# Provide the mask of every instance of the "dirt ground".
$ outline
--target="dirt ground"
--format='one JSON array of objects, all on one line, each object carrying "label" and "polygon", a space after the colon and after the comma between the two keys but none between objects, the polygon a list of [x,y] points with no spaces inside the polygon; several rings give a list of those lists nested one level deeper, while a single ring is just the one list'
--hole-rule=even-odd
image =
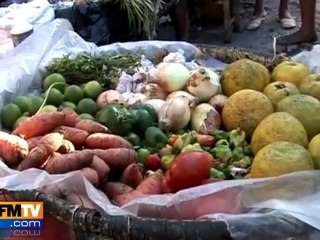
[{"label": "dirt ground", "polygon": [[[248,1],[241,1],[241,31],[237,33],[235,31],[232,35],[232,41],[229,45],[237,48],[241,48],[254,51],[267,56],[273,56],[273,38],[278,36],[285,35],[297,30],[300,26],[300,17],[299,0],[293,0],[289,1],[289,7],[292,15],[296,19],[297,27],[291,30],[286,30],[282,29],[278,20],[278,7],[279,1],[271,0],[265,0],[265,5],[268,15],[266,20],[258,30],[254,31],[247,31],[246,26],[253,12],[254,0]],[[222,46],[226,45],[223,40],[223,26],[221,20],[219,24],[214,20],[203,25],[203,29],[199,31],[192,26],[190,28],[190,37],[189,41],[192,43],[202,43]],[[167,24],[161,27],[159,38],[163,40],[174,40],[173,35],[174,37],[172,26]],[[292,55],[304,49],[309,49],[314,44],[306,44],[291,46],[286,53]],[[319,9],[320,2],[318,6]]]}]

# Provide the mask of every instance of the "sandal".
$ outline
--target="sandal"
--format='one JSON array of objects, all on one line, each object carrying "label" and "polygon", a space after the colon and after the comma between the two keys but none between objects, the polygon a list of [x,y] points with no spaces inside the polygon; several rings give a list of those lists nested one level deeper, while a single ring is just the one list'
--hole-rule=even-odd
[{"label": "sandal", "polygon": [[279,19],[280,23],[282,27],[282,28],[287,29],[291,29],[296,27],[296,21],[292,18],[281,18],[283,19]]},{"label": "sandal", "polygon": [[267,18],[264,16],[259,16],[261,17],[256,17],[252,19],[249,23],[247,27],[247,30],[254,31],[252,30],[257,30],[265,20]]}]

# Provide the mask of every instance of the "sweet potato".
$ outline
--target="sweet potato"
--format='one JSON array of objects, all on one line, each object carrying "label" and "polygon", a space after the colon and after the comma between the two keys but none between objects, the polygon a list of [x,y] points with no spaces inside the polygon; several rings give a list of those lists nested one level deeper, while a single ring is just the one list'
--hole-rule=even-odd
[{"label": "sweet potato", "polygon": [[110,167],[106,164],[104,160],[103,160],[99,157],[94,155],[93,160],[89,167],[95,170],[97,173],[99,177],[99,182],[101,182],[107,179],[108,176],[110,171]]},{"label": "sweet potato", "polygon": [[63,139],[63,135],[61,133],[55,132],[57,133],[50,133],[42,137],[40,141],[38,146],[32,149],[22,162],[18,165],[17,170],[21,171],[30,168],[40,168],[45,162],[49,157],[50,155],[59,149],[62,143]]},{"label": "sweet potato", "polygon": [[131,186],[129,187],[136,188],[143,180],[143,175],[138,165],[134,163],[126,167],[126,168],[122,174],[121,178],[121,182],[125,184]]},{"label": "sweet potato", "polygon": [[108,128],[101,124],[92,120],[88,119],[81,119],[80,122],[79,120],[75,126],[75,128],[76,128],[87,131],[89,134],[100,133],[110,133],[110,131]]},{"label": "sweet potato", "polygon": [[126,194],[132,192],[134,189],[131,187],[123,183],[119,182],[106,182],[101,188],[102,191],[106,194],[109,199],[112,199],[117,196],[120,195]]},{"label": "sweet potato", "polygon": [[81,170],[81,171],[86,179],[93,185],[96,187],[99,185],[99,177],[97,172],[93,169],[89,167],[87,167],[82,169]]},{"label": "sweet potato", "polygon": [[65,116],[63,123],[58,125],[58,126],[62,126],[62,125],[70,127],[74,127],[80,119],[80,117],[73,109],[69,108],[63,108],[61,111]]},{"label": "sweet potato", "polygon": [[87,147],[94,149],[101,149],[120,148],[126,148],[131,149],[133,148],[132,144],[122,137],[117,135],[101,133],[94,133],[96,134],[91,134],[87,139],[86,143]]},{"label": "sweet potato", "polygon": [[29,151],[28,143],[23,139],[17,136],[9,134],[5,132],[0,131],[0,156],[8,166],[15,166],[21,162],[27,155]]},{"label": "sweet potato", "polygon": [[44,135],[51,132],[57,127],[63,124],[67,115],[62,112],[49,112],[47,113],[46,113],[35,115],[31,117],[20,123],[18,127],[13,131],[13,134],[22,137],[27,140],[33,137],[40,136]]},{"label": "sweet potato", "polygon": [[74,144],[76,146],[80,147],[85,145],[86,144],[86,140],[89,135],[89,133],[83,130],[72,127],[63,126],[59,126],[55,131],[62,131],[64,136],[64,139],[68,140]]},{"label": "sweet potato", "polygon": [[35,136],[37,137],[33,137],[27,140],[28,145],[29,149],[29,151],[36,147],[37,146],[38,146],[41,140],[41,138],[44,136]]},{"label": "sweet potato", "polygon": [[70,171],[79,170],[84,168],[90,166],[91,163],[93,159],[93,153],[89,150],[83,150],[81,151],[76,151],[71,153],[53,156],[48,160],[46,165],[45,168],[46,171],[52,174],[60,174],[70,172]]},{"label": "sweet potato", "polygon": [[122,206],[137,198],[138,198],[151,195],[160,194],[162,193],[162,180],[163,174],[162,170],[158,170],[152,175],[151,175],[142,181],[140,185],[134,190],[132,192],[114,197],[112,201],[117,205],[121,207]]},{"label": "sweet potato", "polygon": [[57,151],[58,152],[62,154],[74,152],[75,150],[75,148],[73,144],[68,140],[64,139],[62,142],[61,146],[60,147]]},{"label": "sweet potato", "polygon": [[100,149],[95,149],[91,150],[92,153],[97,156],[104,160],[107,165],[112,169],[113,168],[124,169],[129,165],[137,161],[138,157],[136,151],[132,150],[133,149],[121,148],[113,148],[111,149],[102,150]]}]

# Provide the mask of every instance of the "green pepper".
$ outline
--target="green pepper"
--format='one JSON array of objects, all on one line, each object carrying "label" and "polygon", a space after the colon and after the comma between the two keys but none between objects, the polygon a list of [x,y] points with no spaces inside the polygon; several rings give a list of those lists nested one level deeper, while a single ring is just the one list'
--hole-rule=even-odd
[{"label": "green pepper", "polygon": [[223,140],[221,139],[228,140],[229,140],[230,133],[222,130],[214,130],[213,135],[215,137],[216,141]]},{"label": "green pepper", "polygon": [[130,109],[129,111],[132,115],[134,120],[132,127],[132,131],[140,135],[143,135],[148,127],[156,125],[155,124],[155,123],[147,110],[141,108],[139,109],[132,108],[134,109]]},{"label": "green pepper", "polygon": [[148,127],[145,132],[145,138],[146,144],[152,148],[156,148],[160,150],[162,148],[166,146],[168,139],[168,137],[164,134],[162,130],[156,127],[152,126],[153,127]]},{"label": "green pepper", "polygon": [[137,103],[133,104],[130,108],[131,109],[143,109],[147,111],[152,119],[153,119],[154,122],[157,122],[158,120],[158,115],[156,111],[153,106],[149,104],[144,104]]},{"label": "green pepper", "polygon": [[134,146],[141,146],[141,141],[140,137],[136,134],[132,132],[130,132],[127,136],[123,137],[128,141]]},{"label": "green pepper", "polygon": [[244,156],[244,152],[242,147],[238,147],[234,148],[232,152],[233,154],[233,159],[231,160],[236,161],[237,161],[243,158]]},{"label": "green pepper", "polygon": [[185,147],[190,144],[194,141],[193,136],[194,135],[190,132],[187,132],[183,134],[178,136],[178,137],[175,142],[173,147],[174,151],[179,152]]},{"label": "green pepper", "polygon": [[237,147],[242,147],[244,144],[246,140],[246,133],[242,130],[239,128],[235,129],[230,132],[230,137],[229,141],[232,146]]},{"label": "green pepper", "polygon": [[144,164],[146,160],[151,153],[148,149],[144,148],[139,148],[141,149],[138,149],[137,153],[138,157],[138,161],[142,163],[143,164]]},{"label": "green pepper", "polygon": [[125,106],[118,104],[110,104],[103,108],[99,111],[97,112],[95,117],[96,121],[104,125],[109,128],[112,133],[118,135],[123,136],[127,135],[130,131],[132,127],[133,121],[134,120],[132,115]]},{"label": "green pepper", "polygon": [[249,144],[247,144],[243,146],[244,155],[249,156],[254,156],[252,148],[253,147]]},{"label": "green pepper", "polygon": [[229,146],[229,142],[225,139],[220,139],[222,140],[217,141],[215,145],[216,147],[221,145],[226,146],[230,147]]},{"label": "green pepper", "polygon": [[229,158],[233,157],[233,155],[232,151],[229,146],[225,145],[219,145],[215,147],[209,152],[211,153],[215,156],[214,157],[218,159],[223,158]]},{"label": "green pepper", "polygon": [[226,178],[225,174],[221,171],[218,170],[214,168],[211,168],[210,171],[210,178],[221,179],[226,179]]},{"label": "green pepper", "polygon": [[185,152],[194,151],[203,151],[203,150],[200,144],[198,143],[194,143],[196,144],[190,144],[184,147],[181,151],[181,153]]},{"label": "green pepper", "polygon": [[171,164],[175,158],[175,155],[171,154],[173,155],[166,155],[161,158],[161,166],[163,170],[167,170],[169,169]]}]

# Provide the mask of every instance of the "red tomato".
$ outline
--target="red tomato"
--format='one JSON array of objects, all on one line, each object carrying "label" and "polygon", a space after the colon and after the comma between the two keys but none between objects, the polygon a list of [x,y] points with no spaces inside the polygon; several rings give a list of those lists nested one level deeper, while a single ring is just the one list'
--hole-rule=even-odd
[{"label": "red tomato", "polygon": [[211,167],[213,162],[213,158],[211,154],[207,152],[203,151],[190,151],[192,152],[187,152],[179,154],[174,160],[169,169],[170,184],[176,191],[196,186],[201,185],[206,178],[208,177],[209,173]]}]

